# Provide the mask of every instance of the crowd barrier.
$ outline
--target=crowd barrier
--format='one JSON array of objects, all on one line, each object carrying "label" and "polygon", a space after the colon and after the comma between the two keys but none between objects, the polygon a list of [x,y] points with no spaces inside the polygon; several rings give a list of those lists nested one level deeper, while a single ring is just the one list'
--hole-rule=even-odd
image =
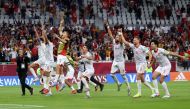
[{"label": "crowd barrier", "polygon": [[[18,80],[16,69],[16,64],[14,63],[8,64],[2,63],[4,64],[0,64],[0,86],[15,86],[20,85],[19,78]],[[111,64],[113,64],[110,62],[96,62],[98,63],[94,63],[95,73],[95,78],[99,81],[103,83],[112,83],[114,82],[110,75]],[[175,81],[186,80],[190,80],[190,73],[185,74],[183,73],[176,72],[176,62],[174,61],[172,61],[172,67],[170,75],[164,80],[167,82],[173,80],[171,81]],[[125,63],[126,67],[126,75],[130,83],[131,82],[136,82],[136,76],[135,63],[133,62],[127,62]],[[39,82],[33,83],[32,82],[34,78],[33,78],[30,73],[26,80],[27,84],[33,85],[37,85],[41,84]],[[145,76],[145,80],[151,82],[152,80],[152,73],[146,73]],[[118,79],[120,82],[124,82],[120,74],[117,74]],[[76,83],[76,78],[74,78],[73,81],[73,83]],[[155,65],[154,64],[153,69],[157,66]],[[185,77],[185,80],[184,79]]]}]

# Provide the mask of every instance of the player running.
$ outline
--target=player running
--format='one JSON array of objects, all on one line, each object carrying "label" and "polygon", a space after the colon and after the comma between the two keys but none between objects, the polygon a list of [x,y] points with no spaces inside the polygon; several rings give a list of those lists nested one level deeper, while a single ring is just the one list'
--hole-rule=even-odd
[{"label": "player running", "polygon": [[85,87],[86,97],[89,98],[90,98],[90,88],[88,82],[93,75],[94,75],[94,71],[93,62],[92,63],[93,59],[93,56],[92,55],[88,50],[87,46],[83,46],[82,51],[83,52],[81,56],[80,57],[83,62],[84,62],[85,67],[85,71],[83,72],[82,73],[81,78],[80,76],[82,83],[83,81],[83,83]]},{"label": "player running", "polygon": [[122,84],[120,83],[115,75],[115,73],[119,70],[120,73],[122,77],[125,81],[126,85],[127,85],[128,95],[130,95],[131,91],[129,83],[127,78],[125,74],[125,63],[124,54],[123,56],[124,52],[125,46],[122,40],[122,37],[120,37],[122,33],[118,34],[118,32],[115,37],[115,39],[113,36],[108,24],[108,22],[105,22],[106,27],[108,31],[108,33],[112,40],[113,45],[114,57],[114,58],[111,69],[111,76],[117,84],[118,88],[118,91],[120,91],[120,88]]},{"label": "player running", "polygon": [[[154,94],[154,89],[146,80],[145,82],[144,75],[147,65],[147,63],[149,68],[150,67],[150,63],[152,58],[152,55],[148,48],[140,44],[140,39],[139,37],[135,37],[133,40],[133,44],[126,41],[122,33],[119,35],[121,35],[123,42],[124,43],[128,46],[130,46],[133,50],[136,67],[137,75],[137,81],[138,93],[132,97],[135,97],[133,98],[141,97],[141,90],[142,84],[141,86],[142,82],[143,82],[145,86],[146,86],[150,89],[152,90],[152,94]],[[147,61],[146,59],[147,53],[149,57],[148,62]]]},{"label": "player running", "polygon": [[153,97],[157,97],[161,95],[159,95],[158,84],[157,79],[160,75],[160,83],[162,86],[164,90],[165,94],[162,98],[170,98],[170,94],[168,90],[168,88],[166,82],[164,82],[165,76],[166,78],[169,74],[171,69],[171,64],[168,58],[167,59],[167,55],[170,55],[185,59],[186,58],[182,56],[170,51],[168,51],[162,48],[158,48],[158,44],[159,44],[157,40],[152,40],[151,43],[151,47],[152,51],[151,51],[154,58],[154,59],[151,64],[155,63],[155,60],[159,65],[155,70],[153,74],[153,83],[155,90],[156,93],[151,96]]},{"label": "player running", "polygon": [[[84,71],[85,72],[87,70],[86,67],[85,59],[86,60],[85,58],[81,58],[81,56],[77,57],[79,56],[76,55],[74,56],[76,60],[78,63],[77,62],[78,69],[77,84],[78,88],[77,93],[82,93],[84,83],[83,85],[83,82],[81,81],[81,77]],[[95,91],[99,90],[98,89],[98,87],[99,85],[100,91],[103,91],[104,87],[104,84],[101,83],[94,78],[94,75],[92,75],[89,80],[89,83],[93,85],[94,87],[95,85]],[[83,46],[82,48],[81,46],[82,49],[79,51],[81,51],[81,55],[83,55],[83,50],[82,52]]]}]

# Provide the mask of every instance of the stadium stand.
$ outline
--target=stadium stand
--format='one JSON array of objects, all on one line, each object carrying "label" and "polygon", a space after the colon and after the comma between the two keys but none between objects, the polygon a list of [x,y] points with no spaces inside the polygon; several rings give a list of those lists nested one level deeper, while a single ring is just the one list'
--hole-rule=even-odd
[{"label": "stadium stand", "polygon": [[[188,53],[190,56],[190,43],[189,45],[190,37],[190,4],[188,0],[2,0],[0,4],[0,50],[0,62],[7,61],[15,61],[16,50],[21,46],[25,48],[28,54],[33,60],[37,60],[37,53],[36,42],[34,41],[35,37],[33,29],[33,25],[39,26],[41,22],[45,23],[46,27],[49,31],[49,36],[53,39],[55,46],[55,54],[56,52],[57,40],[51,36],[51,32],[57,32],[57,26],[59,23],[60,17],[60,13],[64,12],[65,16],[65,21],[66,29],[70,31],[72,35],[72,52],[73,54],[78,52],[80,46],[84,44],[87,41],[91,41],[92,46],[90,50],[92,51],[97,61],[105,60],[109,58],[113,59],[111,46],[110,40],[107,35],[103,27],[103,22],[106,18],[108,20],[111,26],[116,28],[118,24],[123,24],[125,29],[124,32],[125,38],[130,41],[136,36],[140,36],[142,42],[141,43],[148,46],[151,39],[155,38],[160,40],[160,46],[172,51],[182,54]],[[133,54],[131,50],[127,48],[125,56],[126,56],[126,60],[132,60]],[[54,30],[49,30],[52,26]],[[179,60],[179,62],[183,63],[183,60]],[[114,29],[112,28],[112,29],[114,33]]]}]

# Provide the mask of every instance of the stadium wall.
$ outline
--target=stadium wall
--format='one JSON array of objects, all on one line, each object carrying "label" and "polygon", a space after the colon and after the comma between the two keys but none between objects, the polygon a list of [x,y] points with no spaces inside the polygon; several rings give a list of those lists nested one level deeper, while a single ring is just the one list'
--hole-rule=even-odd
[{"label": "stadium wall", "polygon": [[[4,64],[0,64],[0,86],[15,86],[20,85],[19,78],[18,80],[16,69],[16,63],[8,64],[2,63]],[[111,77],[110,74],[111,64],[113,63],[109,62],[96,62],[94,63],[95,73],[95,78],[103,83],[112,83],[114,82]],[[136,78],[135,63],[133,62],[126,62],[126,75],[130,83],[131,82],[136,82]],[[29,73],[29,75],[26,80],[27,84],[34,85],[40,85],[40,82],[32,83],[33,78],[34,79]],[[152,81],[152,73],[146,73],[145,76],[146,81]],[[176,72],[176,62],[174,61],[172,61],[172,67],[171,72]],[[120,74],[115,75],[117,76],[120,82],[124,82]],[[168,76],[165,81],[167,82],[171,80],[170,78],[171,78],[170,76]],[[73,83],[76,83],[76,78],[74,78],[73,81]],[[175,77],[176,76],[172,76],[172,77],[172,81]],[[154,69],[156,65],[154,65],[153,68]],[[175,74],[175,75],[179,76],[176,74]],[[190,76],[189,79],[190,81]]]}]

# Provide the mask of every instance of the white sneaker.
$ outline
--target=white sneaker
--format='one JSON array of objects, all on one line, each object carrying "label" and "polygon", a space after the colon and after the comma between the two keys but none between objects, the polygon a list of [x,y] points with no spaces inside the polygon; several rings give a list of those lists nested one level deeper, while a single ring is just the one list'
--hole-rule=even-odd
[{"label": "white sneaker", "polygon": [[85,95],[87,96],[84,98],[88,99],[92,97],[90,95]]},{"label": "white sneaker", "polygon": [[49,93],[44,96],[52,96],[52,93]]},{"label": "white sneaker", "polygon": [[60,84],[59,91],[61,91],[66,87],[65,84]]},{"label": "white sneaker", "polygon": [[160,95],[158,92],[157,94],[155,93],[150,96],[153,98],[161,96]]},{"label": "white sneaker", "polygon": [[170,98],[170,95],[165,95],[161,98]]}]

